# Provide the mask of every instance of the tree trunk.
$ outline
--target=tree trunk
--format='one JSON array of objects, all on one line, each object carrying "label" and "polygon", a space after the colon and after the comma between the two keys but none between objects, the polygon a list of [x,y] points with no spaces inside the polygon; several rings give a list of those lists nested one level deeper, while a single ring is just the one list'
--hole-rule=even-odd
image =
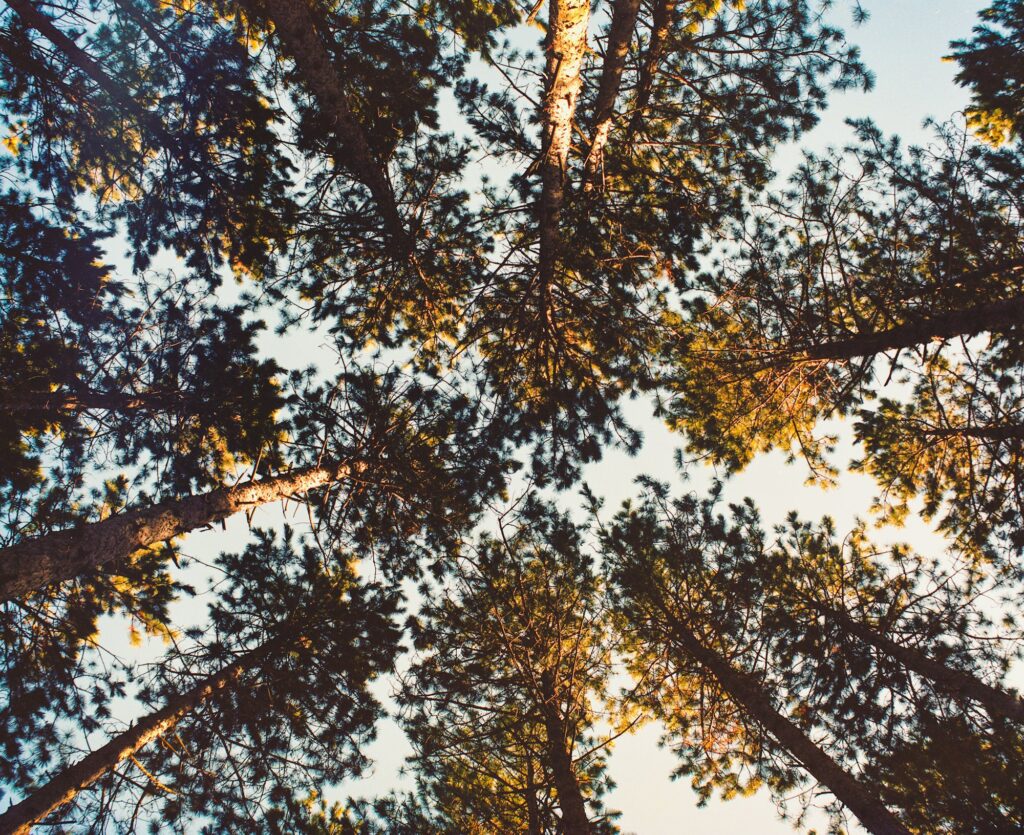
[{"label": "tree trunk", "polygon": [[541,677],[543,702],[541,708],[545,729],[548,757],[560,808],[564,835],[589,835],[591,830],[587,811],[574,768],[564,720],[560,712],[551,672],[545,671]]},{"label": "tree trunk", "polygon": [[902,324],[884,331],[854,335],[847,339],[810,346],[800,352],[809,360],[849,360],[889,351],[915,347],[950,338],[976,336],[984,333],[1001,332],[1024,323],[1024,296],[1017,296],[966,308],[949,311]]},{"label": "tree trunk", "polygon": [[561,212],[565,197],[567,160],[571,144],[573,119],[582,82],[581,69],[585,52],[590,9],[590,0],[550,0],[548,26],[546,75],[547,87],[542,106],[542,155],[540,167],[542,190],[540,205],[539,235],[540,241],[539,269],[541,286],[546,289],[553,280],[560,242],[559,228]]},{"label": "tree trunk", "polygon": [[67,415],[87,411],[103,411],[123,414],[144,411],[154,413],[170,412],[179,407],[186,401],[180,392],[144,392],[140,394],[117,392],[83,390],[75,392],[64,391],[50,392],[5,392],[0,403],[0,412],[11,414],[40,413],[51,416],[55,421]]},{"label": "tree trunk", "polygon": [[1024,723],[1024,700],[1012,693],[986,683],[967,672],[951,668],[916,649],[904,646],[852,617],[848,613],[824,605],[812,604],[813,608],[825,616],[834,618],[846,631],[898,661],[908,669],[929,680],[939,687],[952,695],[980,703],[993,718],[997,716]]},{"label": "tree trunk", "polygon": [[1002,424],[1004,425],[935,427],[921,430],[923,435],[938,438],[971,438],[981,440],[993,441],[1024,440],[1024,425],[1014,424]]},{"label": "tree trunk", "polygon": [[185,715],[194,710],[208,699],[234,682],[247,670],[251,668],[255,659],[264,656],[272,649],[272,645],[266,644],[207,678],[186,692],[171,697],[163,707],[140,720],[129,729],[63,771],[23,800],[0,815],[0,834],[5,835],[28,835],[33,827],[48,815],[73,799],[82,790],[103,777],[150,742],[172,727]]},{"label": "tree trunk", "polygon": [[584,191],[592,190],[603,166],[603,154],[610,131],[614,108],[618,95],[626,59],[633,35],[640,6],[640,0],[616,0],[613,7],[604,60],[595,107],[595,125],[590,147],[585,163],[584,180]]},{"label": "tree trunk", "polygon": [[641,65],[633,108],[634,112],[630,122],[629,131],[631,135],[637,130],[645,117],[645,112],[652,93],[654,78],[663,57],[676,9],[676,0],[655,0],[653,12],[650,38],[646,52]]},{"label": "tree trunk", "polygon": [[265,9],[266,16],[273,25],[282,45],[282,52],[292,59],[328,121],[344,146],[334,157],[337,165],[350,171],[370,192],[383,218],[390,236],[404,251],[409,249],[411,243],[403,225],[392,186],[382,165],[375,159],[364,132],[351,110],[344,87],[321,37],[307,0],[263,0],[258,4],[252,0],[241,0],[241,4],[256,18]]},{"label": "tree trunk", "polygon": [[235,513],[335,482],[349,473],[345,466],[321,466],[297,470],[277,476],[171,500],[117,514],[106,519],[34,538],[0,549],[0,600],[8,600],[28,594],[51,583],[67,580],[100,566],[127,559],[137,550],[219,521]]},{"label": "tree trunk", "polygon": [[672,629],[683,650],[712,674],[733,700],[746,711],[822,785],[828,788],[836,798],[854,813],[866,829],[875,835],[910,835],[909,831],[870,790],[819,747],[794,723],[775,708],[760,682],[749,674],[736,668],[728,661],[701,643],[695,635],[681,623],[673,620]]},{"label": "tree trunk", "polygon": [[526,785],[524,796],[527,809],[527,835],[544,835],[541,824],[539,807],[537,799],[537,781],[534,773],[532,757],[527,757]]},{"label": "tree trunk", "polygon": [[7,0],[7,5],[13,9],[25,25],[37,30],[80,70],[122,108],[133,115],[164,147],[177,151],[178,145],[174,137],[168,134],[158,117],[144,108],[116,81],[106,74],[100,65],[54,24],[51,18],[36,9],[31,0]]}]

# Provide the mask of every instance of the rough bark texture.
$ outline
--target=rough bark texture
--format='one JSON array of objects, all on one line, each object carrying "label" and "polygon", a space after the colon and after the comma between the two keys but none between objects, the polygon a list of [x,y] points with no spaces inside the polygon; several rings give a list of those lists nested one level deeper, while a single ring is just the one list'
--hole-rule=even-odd
[{"label": "rough bark texture", "polygon": [[0,832],[4,835],[28,835],[35,824],[72,799],[81,791],[104,776],[146,745],[172,727],[183,717],[219,691],[232,684],[251,666],[256,657],[266,655],[270,646],[265,646],[248,654],[236,662],[223,668],[188,691],[170,698],[164,707],[145,717],[126,731],[62,772],[32,794],[0,815]]},{"label": "rough bark texture", "polygon": [[392,186],[382,165],[375,159],[364,132],[350,108],[345,90],[317,28],[307,0],[242,0],[242,5],[255,16],[264,11],[280,39],[283,51],[295,64],[324,114],[328,116],[334,131],[343,144],[343,153],[334,154],[337,165],[348,169],[370,192],[393,240],[405,250],[410,243],[398,210]]},{"label": "rough bark texture", "polygon": [[641,65],[633,108],[634,113],[630,123],[630,133],[635,132],[642,122],[652,93],[654,79],[665,51],[676,8],[676,0],[656,0],[653,11],[650,39]]},{"label": "rough bark texture", "polygon": [[845,612],[825,606],[815,606],[821,613],[836,620],[846,631],[898,661],[908,669],[931,681],[938,687],[953,695],[974,701],[982,705],[992,717],[1002,717],[1024,723],[1024,701],[1014,694],[997,687],[989,685],[967,672],[950,668],[916,649],[904,646],[854,618]]},{"label": "rough bark texture", "polygon": [[543,702],[541,706],[544,722],[549,762],[561,812],[562,832],[566,835],[589,835],[591,829],[585,804],[573,766],[571,752],[567,745],[568,735],[565,728],[565,723],[560,711],[551,673],[547,672],[542,675],[542,690]]},{"label": "rough bark texture", "polygon": [[728,661],[701,643],[695,635],[681,623],[675,623],[672,630],[684,651],[711,673],[734,701],[743,708],[822,785],[828,788],[860,821],[864,828],[875,835],[910,835],[910,831],[893,815],[871,791],[820,748],[793,722],[775,709],[763,686],[756,678],[736,668]]},{"label": "rough bark texture", "polygon": [[884,331],[853,336],[848,339],[811,346],[802,353],[810,360],[848,360],[872,355],[888,351],[915,347],[937,341],[958,337],[968,337],[987,333],[1004,331],[1014,326],[1024,326],[1024,295],[971,307],[949,311],[900,325]]},{"label": "rough bark texture", "polygon": [[573,120],[582,83],[581,70],[585,52],[590,8],[589,0],[550,0],[548,29],[546,75],[547,87],[542,106],[542,155],[540,167],[542,191],[540,203],[540,248],[539,267],[541,286],[548,287],[553,279],[560,243],[559,226],[562,207],[565,199],[567,162],[571,144]]},{"label": "rough bark texture", "polygon": [[137,550],[222,520],[235,513],[317,488],[343,478],[348,468],[323,466],[303,469],[233,487],[226,487],[121,513],[100,521],[30,539],[0,550],[0,601],[17,598],[54,582],[67,580],[97,567],[128,558]]},{"label": "rough bark texture", "polygon": [[618,95],[622,77],[640,6],[640,0],[616,0],[613,7],[602,71],[595,106],[595,125],[590,147],[585,163],[584,180],[584,191],[591,191],[595,186],[602,169],[604,149],[607,143],[611,127],[614,108]]}]

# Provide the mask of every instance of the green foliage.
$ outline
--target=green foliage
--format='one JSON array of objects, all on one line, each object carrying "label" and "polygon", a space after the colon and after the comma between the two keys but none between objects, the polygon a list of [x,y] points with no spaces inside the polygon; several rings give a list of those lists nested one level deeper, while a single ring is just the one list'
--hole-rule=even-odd
[{"label": "green foliage", "polygon": [[391,670],[397,653],[396,593],[355,579],[349,554],[327,554],[297,541],[287,529],[282,537],[258,530],[244,553],[222,555],[217,566],[224,576],[209,612],[209,622],[170,646],[166,656],[138,672],[138,700],[152,708],[237,659],[248,658],[236,685],[220,690],[194,708],[158,741],[148,746],[101,782],[102,794],[79,795],[75,814],[98,830],[107,825],[134,831],[147,819],[155,827],[184,827],[206,819],[210,831],[254,831],[270,809],[361,771],[367,762],[361,750],[372,738],[380,707],[366,687],[374,678]]},{"label": "green foliage", "polygon": [[[920,832],[1001,832],[1020,826],[1020,734],[977,693],[1000,688],[1019,651],[1012,612],[1022,539],[1021,293],[1024,162],[1019,141],[1021,2],[993,0],[972,37],[951,47],[973,99],[966,126],[936,125],[929,146],[909,149],[862,121],[849,149],[806,158],[779,190],[773,154],[815,125],[831,91],[870,87],[871,76],[821,0],[704,0],[643,3],[629,37],[597,176],[585,166],[607,108],[597,96],[609,65],[609,8],[596,4],[570,101],[552,101],[558,0],[532,8],[504,0],[319,0],[292,4],[265,0],[9,0],[0,14],[0,178],[0,546],[149,505],[300,467],[332,466],[339,477],[303,495],[312,539],[257,531],[252,545],[209,566],[208,616],[185,630],[179,605],[203,569],[179,560],[179,543],[164,543],[0,607],[0,787],[17,799],[125,726],[241,658],[242,673],[46,821],[101,832],[183,830],[323,835],[616,832],[606,757],[615,736],[656,717],[702,802],[767,787],[779,804],[802,791],[797,823],[821,793],[835,833],[846,827],[843,809],[778,732],[778,716]],[[829,520],[765,529],[752,501],[720,510],[720,495],[675,497],[654,481],[600,532],[600,563],[587,551],[590,532],[567,517],[565,490],[612,445],[633,454],[643,442],[623,404],[647,396],[693,454],[734,473],[775,447],[806,460],[819,483],[837,478],[829,417],[854,415],[859,469],[877,478],[881,519],[900,522],[920,508],[956,548],[942,561],[872,544],[863,525],[841,540]],[[416,793],[333,804],[332,784],[361,772],[381,709],[368,687],[393,669],[403,634],[395,622],[414,581],[421,605],[404,627],[416,654],[401,680],[401,718],[413,744]],[[159,658],[108,654],[110,629],[165,639]],[[545,163],[557,119],[570,135],[563,172]],[[613,698],[609,684],[623,657],[633,679],[628,699]],[[911,650],[950,674],[923,673]],[[287,356],[294,345],[323,347],[316,356]],[[380,582],[356,581],[364,564]]]},{"label": "green foliage", "polygon": [[821,159],[810,154],[785,189],[733,227],[729,239],[712,252],[712,268],[688,281],[683,315],[667,314],[668,333],[663,346],[666,417],[672,426],[686,433],[690,450],[735,470],[745,466],[755,454],[777,447],[805,457],[815,475],[829,480],[835,473],[826,459],[834,440],[815,431],[822,418],[848,414],[905,368],[914,368],[942,349],[952,355],[964,340],[989,335],[994,356],[1004,355],[1003,373],[1019,377],[1019,271],[1021,267],[1021,159],[1015,149],[996,152],[981,148],[953,126],[936,127],[936,145],[904,150],[897,140],[885,140],[870,123],[857,123],[858,145]]},{"label": "green foliage", "polygon": [[959,64],[956,81],[971,91],[972,107],[967,113],[969,125],[982,140],[996,147],[1019,136],[1024,115],[1022,89],[1024,81],[1024,66],[1019,47],[1019,39],[1024,28],[1024,6],[1017,0],[997,0],[979,13],[981,22],[974,28],[971,39],[953,41],[950,59]]},{"label": "green foliage", "polygon": [[[755,677],[777,707],[853,773],[862,773],[870,785],[883,781],[882,798],[925,832],[986,831],[978,822],[1016,813],[1008,755],[1016,743],[1012,725],[979,712],[969,693],[945,674],[928,676],[888,649],[883,641],[921,653],[947,670],[970,673],[977,681],[1000,681],[1022,648],[1013,631],[991,623],[986,611],[1000,584],[979,584],[969,564],[951,572],[898,546],[885,553],[872,545],[861,528],[839,540],[829,519],[816,526],[792,517],[769,536],[751,502],[730,506],[728,516],[716,514],[718,496],[672,498],[663,484],[649,483],[638,505],[627,504],[603,535],[603,548],[615,581],[613,596],[637,680],[650,683],[635,694],[666,723],[668,740],[704,801],[717,789],[725,798],[766,785],[781,803],[804,778],[786,748],[678,638],[680,626],[695,633],[721,657]],[[985,781],[949,804],[933,804],[924,784],[951,785],[960,779],[959,760],[939,753],[945,736],[960,740]],[[881,638],[870,644],[857,626]],[[921,757],[920,767],[907,767],[914,757]]]},{"label": "green foliage", "polygon": [[415,750],[414,761],[421,790],[453,831],[481,833],[518,832],[555,833],[564,825],[566,779],[588,805],[594,833],[617,831],[599,801],[609,786],[604,755],[611,741],[598,730],[611,662],[607,619],[600,597],[600,583],[581,547],[580,532],[565,518],[530,498],[504,522],[498,537],[485,536],[453,569],[447,582],[435,591],[410,627],[417,652],[401,695],[404,723]]}]

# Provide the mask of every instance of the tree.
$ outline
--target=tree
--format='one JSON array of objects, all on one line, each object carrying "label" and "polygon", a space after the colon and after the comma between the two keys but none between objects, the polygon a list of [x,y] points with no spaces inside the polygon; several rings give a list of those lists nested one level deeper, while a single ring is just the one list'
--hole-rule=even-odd
[{"label": "tree", "polygon": [[997,0],[979,13],[980,23],[974,27],[972,39],[953,41],[951,57],[960,65],[956,81],[971,90],[972,106],[967,113],[969,126],[984,140],[996,146],[1019,137],[1022,115],[1022,69],[1015,41],[1024,27],[1024,10],[1019,0]]},{"label": "tree", "polygon": [[[778,143],[813,125],[826,88],[867,81],[854,49],[812,12],[812,3],[692,3],[672,14],[659,4],[655,22],[625,3],[611,6],[603,53],[587,54],[577,70],[578,27],[587,10],[553,4],[548,13],[544,80],[533,89],[514,79],[492,86],[471,78],[455,89],[474,131],[510,170],[527,170],[509,179],[515,193],[504,193],[499,183],[487,192],[493,235],[506,244],[494,256],[497,279],[480,288],[470,309],[467,338],[478,344],[490,374],[519,415],[521,437],[538,440],[537,474],[567,485],[609,442],[635,449],[639,439],[623,420],[618,405],[622,395],[649,388],[658,370],[651,363],[673,275],[694,267],[693,250],[702,236],[718,233],[721,222],[770,178],[766,157]],[[657,90],[648,79],[641,110],[634,107],[636,76],[624,53],[641,49],[652,25],[659,31],[665,66],[646,64],[648,77],[658,76]],[[526,78],[532,69],[527,56],[512,46],[490,59]],[[565,121],[577,112],[582,140],[579,152],[565,148]],[[524,126],[539,122],[540,146]]]},{"label": "tree", "polygon": [[[687,433],[689,449],[737,470],[757,453],[775,447],[796,451],[827,477],[829,440],[815,437],[815,425],[822,418],[850,413],[879,385],[908,365],[914,370],[942,351],[949,356],[967,341],[988,339],[990,354],[1012,368],[1019,349],[1021,241],[1017,220],[1020,204],[1020,158],[1014,150],[991,151],[974,144],[958,128],[938,127],[936,147],[904,151],[897,140],[886,141],[872,124],[857,124],[859,142],[842,157],[809,158],[792,179],[792,189],[770,199],[765,209],[738,224],[715,266],[692,282],[692,293],[666,344],[666,415],[673,425]],[[884,355],[889,363],[888,377],[877,376]]]},{"label": "tree", "polygon": [[937,357],[915,384],[912,398],[904,402],[882,397],[874,408],[860,410],[854,430],[865,452],[854,467],[872,474],[879,483],[884,518],[902,520],[909,512],[909,502],[923,498],[922,517],[937,520],[939,529],[948,534],[960,550],[975,554],[977,559],[1002,567],[1011,566],[1024,547],[1018,522],[1024,494],[1022,403],[1022,381],[1019,363],[997,351],[966,352],[958,364]]},{"label": "tree", "polygon": [[[140,815],[157,815],[170,824],[197,816],[212,818],[218,829],[244,827],[260,819],[264,805],[357,772],[365,761],[358,745],[370,738],[379,707],[365,689],[371,678],[390,669],[396,650],[395,595],[382,589],[357,585],[343,555],[324,556],[308,546],[298,551],[288,531],[282,540],[260,531],[244,553],[223,556],[218,565],[226,580],[210,611],[210,623],[193,631],[189,643],[179,644],[148,672],[139,700],[162,705],[71,766],[65,767],[0,818],[9,831],[24,831],[71,803],[76,820],[102,829],[105,819],[130,814],[124,823],[134,830]],[[93,805],[80,794],[94,783],[102,787],[103,800]]]},{"label": "tree", "polygon": [[486,537],[454,567],[446,585],[432,594],[412,627],[417,654],[402,691],[403,717],[416,753],[413,762],[425,796],[454,830],[479,832],[588,833],[616,831],[599,802],[608,784],[603,755],[611,741],[596,727],[611,665],[607,620],[599,596],[600,584],[580,546],[580,534],[569,520],[528,497],[513,518],[504,520],[499,538]]},{"label": "tree", "polygon": [[[998,681],[1019,652],[1019,642],[1000,634],[984,612],[998,584],[979,586],[969,566],[951,573],[898,547],[887,554],[871,546],[861,529],[839,541],[827,519],[818,527],[791,518],[769,541],[751,504],[732,506],[728,519],[714,514],[716,499],[670,498],[662,485],[650,484],[640,506],[622,510],[606,537],[622,587],[620,608],[630,631],[646,630],[638,657],[644,664],[660,664],[654,639],[678,642],[679,648],[715,672],[719,685],[760,721],[771,717],[772,702],[788,707],[792,727],[779,729],[799,745],[795,731],[818,736],[817,749],[837,766],[862,771],[862,786],[885,786],[880,798],[899,809],[905,825],[935,832],[956,818],[956,831],[986,831],[976,822],[998,818],[1004,823],[1019,814],[1007,790],[1014,777],[1000,764],[1017,743],[1024,702]],[[962,797],[959,813],[948,807],[936,811],[914,787],[930,780],[954,782],[954,760],[935,759],[946,725],[955,739],[974,738],[967,749],[978,753],[973,766],[990,775],[989,792],[978,789]],[[710,753],[687,754],[687,768],[711,783],[734,788],[737,743],[734,739],[719,752],[720,763],[700,763]],[[901,779],[893,763],[915,756],[931,759]],[[702,738],[715,733],[707,725],[715,715],[705,706],[696,712]],[[681,607],[710,613],[686,622],[678,634]],[[832,789],[794,747],[789,749],[810,772]],[[671,732],[686,740],[696,730],[670,725]],[[646,591],[645,569],[654,573],[653,591]],[[721,733],[735,735],[725,719],[717,719]],[[768,772],[769,786],[786,775]],[[737,668],[745,659],[754,669]]]},{"label": "tree", "polygon": [[681,772],[693,774],[693,785],[705,801],[716,786],[727,796],[754,790],[763,783],[780,796],[800,783],[803,769],[856,816],[870,832],[901,833],[909,832],[864,779],[851,772],[813,738],[799,716],[787,715],[787,702],[774,677],[782,672],[766,659],[755,607],[748,606],[749,592],[744,583],[745,566],[736,559],[743,552],[734,535],[713,552],[706,551],[707,539],[715,537],[716,520],[709,516],[710,507],[687,498],[674,506],[681,515],[695,512],[711,524],[690,530],[680,526],[662,527],[663,509],[668,503],[664,487],[653,487],[650,499],[634,510],[627,506],[604,536],[604,551],[614,580],[613,599],[630,646],[630,664],[641,686],[637,694],[667,725],[669,738],[682,759]]}]

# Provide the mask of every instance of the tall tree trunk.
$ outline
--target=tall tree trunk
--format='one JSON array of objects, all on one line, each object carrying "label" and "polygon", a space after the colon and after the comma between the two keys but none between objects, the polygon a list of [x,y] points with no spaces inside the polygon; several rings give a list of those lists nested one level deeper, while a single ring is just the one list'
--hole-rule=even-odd
[{"label": "tall tree trunk", "polygon": [[971,337],[985,333],[1002,332],[1014,326],[1024,326],[1024,295],[940,313],[904,323],[884,331],[854,335],[847,339],[810,346],[798,352],[810,360],[849,360],[894,350],[916,347],[935,341],[959,337]]},{"label": "tall tree trunk", "polygon": [[159,413],[172,411],[184,405],[185,399],[181,392],[157,391],[130,394],[116,391],[99,391],[83,389],[78,391],[32,392],[9,391],[3,393],[0,403],[0,411],[10,414],[41,413],[57,420],[70,414],[88,411],[101,411],[119,413],[148,412]]},{"label": "tall tree trunk", "polygon": [[991,441],[1024,440],[1024,425],[1018,424],[999,424],[999,425],[931,427],[920,431],[923,435],[938,438],[968,438]]},{"label": "tall tree trunk", "polygon": [[582,82],[581,69],[585,52],[590,9],[590,0],[549,0],[546,75],[547,86],[542,106],[542,155],[540,167],[542,191],[540,202],[539,238],[540,242],[539,270],[542,293],[546,294],[553,278],[560,245],[560,217],[565,198],[567,161],[571,145],[572,126]]},{"label": "tall tree trunk", "polygon": [[826,605],[812,604],[813,608],[826,617],[831,617],[841,625],[844,630],[903,664],[906,668],[931,681],[938,687],[955,696],[974,701],[982,705],[992,717],[1002,717],[1024,723],[1024,700],[1012,693],[984,682],[967,672],[951,668],[916,649],[904,646],[854,618],[844,611]]},{"label": "tall tree trunk", "polygon": [[237,661],[221,669],[186,692],[171,697],[163,707],[138,721],[129,729],[63,771],[23,800],[0,815],[0,834],[5,835],[28,835],[33,827],[48,815],[70,801],[82,790],[103,777],[150,742],[160,736],[180,720],[218,692],[230,686],[260,658],[268,654],[277,643],[272,642],[248,653]]},{"label": "tall tree trunk", "polygon": [[640,0],[615,0],[608,32],[606,49],[595,107],[595,125],[590,147],[585,163],[584,180],[584,190],[589,191],[593,189],[603,166],[603,154],[610,132],[614,108],[618,95],[622,77],[640,6]]},{"label": "tall tree trunk", "polygon": [[564,835],[589,835],[591,830],[584,800],[573,764],[569,740],[554,684],[553,674],[546,670],[541,677],[541,689],[543,700],[541,708],[545,729],[548,757],[560,808]]},{"label": "tall tree trunk", "polygon": [[829,789],[837,799],[853,812],[867,830],[875,835],[910,835],[909,831],[869,789],[820,748],[794,723],[774,707],[763,686],[755,677],[735,667],[728,661],[706,646],[682,623],[673,618],[672,629],[682,649],[715,677],[728,695],[765,729],[784,748],[789,751],[818,782]]},{"label": "tall tree trunk", "polygon": [[324,486],[342,478],[350,471],[344,466],[320,466],[302,469],[276,476],[231,487],[221,487],[208,492],[165,501],[146,507],[123,512],[100,521],[30,539],[0,550],[0,601],[25,595],[48,584],[72,578],[97,567],[129,558],[137,550],[219,521],[235,513]]},{"label": "tall tree trunk", "polygon": [[655,0],[654,5],[649,43],[641,65],[633,108],[633,115],[630,121],[629,134],[635,133],[646,116],[646,109],[649,103],[653,88],[654,78],[664,54],[676,9],[676,0]]},{"label": "tall tree trunk", "polygon": [[261,16],[262,11],[273,25],[282,45],[282,50],[295,64],[334,131],[345,146],[334,157],[339,167],[347,168],[370,191],[392,239],[405,252],[412,246],[399,212],[391,183],[384,168],[374,156],[362,127],[352,113],[344,87],[322,39],[307,0],[241,0],[241,4],[254,16]]},{"label": "tall tree trunk", "polygon": [[6,0],[8,6],[13,9],[25,25],[37,30],[53,44],[60,52],[122,108],[134,117],[166,148],[178,150],[178,143],[166,130],[163,124],[157,116],[144,108],[116,81],[109,76],[96,61],[55,25],[50,17],[36,9],[31,0]]}]

